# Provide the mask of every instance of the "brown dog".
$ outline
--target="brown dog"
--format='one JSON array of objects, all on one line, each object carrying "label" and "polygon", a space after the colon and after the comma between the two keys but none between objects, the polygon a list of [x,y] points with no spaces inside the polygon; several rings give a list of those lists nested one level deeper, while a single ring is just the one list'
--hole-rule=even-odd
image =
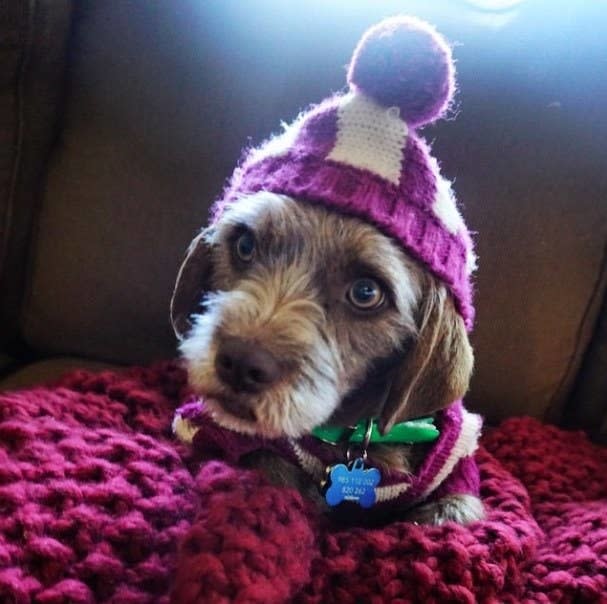
[{"label": "brown dog", "polygon": [[466,331],[473,323],[471,275],[475,266],[473,247],[450,185],[416,129],[445,114],[454,93],[454,66],[449,45],[430,25],[411,17],[393,17],[366,31],[354,53],[348,72],[349,92],[333,96],[303,113],[280,134],[245,154],[222,198],[215,203],[211,225],[194,240],[180,272],[172,302],[172,320],[188,370],[190,385],[201,400],[176,415],[176,433],[203,446],[219,441],[234,460],[263,470],[276,483],[292,486],[340,511],[358,504],[366,517],[396,515],[424,522],[471,521],[482,517],[478,469],[472,457],[479,438],[480,418],[464,410],[460,400],[467,390],[474,359]]},{"label": "brown dog", "polygon": [[[433,413],[465,394],[473,366],[473,356],[464,323],[444,285],[404,253],[392,240],[367,223],[316,205],[269,193],[257,193],[229,207],[217,223],[194,239],[180,271],[172,301],[172,318],[193,390],[204,397],[216,421],[227,429],[269,437],[300,437],[321,424],[348,426],[370,417],[378,417],[381,429],[386,432],[397,422]],[[475,496],[456,494],[400,512],[411,520],[435,523],[453,520],[463,523],[482,518],[482,505]],[[317,492],[312,480],[299,469],[275,455],[260,451],[242,460],[246,465],[258,467],[276,482],[298,488],[311,497]],[[370,445],[369,455],[380,470],[414,471],[424,458],[425,445]]]}]

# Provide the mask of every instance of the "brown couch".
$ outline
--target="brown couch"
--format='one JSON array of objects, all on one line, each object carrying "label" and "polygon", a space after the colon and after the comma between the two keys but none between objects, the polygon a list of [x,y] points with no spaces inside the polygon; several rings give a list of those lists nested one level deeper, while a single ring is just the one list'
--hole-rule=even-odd
[{"label": "brown couch", "polygon": [[447,176],[452,177],[469,226],[475,231],[480,262],[477,284],[476,371],[468,403],[492,421],[520,413],[589,429],[596,438],[607,439],[607,119],[606,38],[594,25],[607,17],[607,3],[569,3],[567,10],[554,10],[551,1],[512,2],[513,8],[491,11],[489,2],[410,2],[353,3],[312,0],[302,3],[179,0],[175,2],[38,0],[30,3],[9,0],[0,10],[0,273],[0,389],[6,389],[47,380],[72,367],[141,364],[175,355],[175,343],[168,321],[168,303],[176,271],[187,243],[205,221],[209,204],[220,192],[246,141],[258,142],[305,106],[344,85],[344,65],[359,34],[386,13],[410,12],[433,21],[456,44],[460,88],[458,117],[426,131]]}]

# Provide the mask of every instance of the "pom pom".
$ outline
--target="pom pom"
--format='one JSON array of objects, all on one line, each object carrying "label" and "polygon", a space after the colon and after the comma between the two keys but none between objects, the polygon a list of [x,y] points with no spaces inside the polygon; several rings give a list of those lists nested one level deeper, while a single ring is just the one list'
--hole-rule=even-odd
[{"label": "pom pom", "polygon": [[401,118],[411,126],[417,126],[432,122],[444,114],[453,96],[455,85],[455,71],[450,47],[444,38],[428,23],[412,17],[393,17],[380,22],[365,33],[355,49],[348,72],[348,82],[352,90],[363,92],[385,107],[399,107]]}]

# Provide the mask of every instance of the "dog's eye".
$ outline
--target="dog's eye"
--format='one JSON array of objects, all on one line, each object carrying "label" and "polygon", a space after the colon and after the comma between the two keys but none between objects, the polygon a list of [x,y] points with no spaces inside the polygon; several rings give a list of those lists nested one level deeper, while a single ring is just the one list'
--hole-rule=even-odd
[{"label": "dog's eye", "polygon": [[255,252],[255,239],[252,232],[246,230],[236,239],[235,246],[235,250],[238,258],[244,262],[250,262],[254,256]]},{"label": "dog's eye", "polygon": [[347,293],[348,300],[355,308],[363,310],[370,310],[378,308],[384,302],[385,296],[384,292],[378,282],[369,278],[361,278],[352,283]]}]

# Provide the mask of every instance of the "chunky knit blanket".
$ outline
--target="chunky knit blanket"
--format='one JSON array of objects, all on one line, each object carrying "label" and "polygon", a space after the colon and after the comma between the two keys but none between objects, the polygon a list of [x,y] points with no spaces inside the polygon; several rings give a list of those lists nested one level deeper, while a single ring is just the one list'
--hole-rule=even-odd
[{"label": "chunky knit blanket", "polygon": [[589,443],[582,433],[562,431],[527,418],[514,418],[485,433],[477,455],[487,519],[469,526],[427,527],[398,522],[379,528],[332,526],[294,491],[269,486],[260,475],[217,461],[201,461],[172,437],[170,426],[174,410],[186,395],[183,372],[173,363],[119,373],[72,373],[53,386],[0,394],[0,602],[52,604],[102,602],[129,603],[174,602],[299,602],[303,603],[396,602],[509,602],[558,603],[607,602],[607,451]]}]

